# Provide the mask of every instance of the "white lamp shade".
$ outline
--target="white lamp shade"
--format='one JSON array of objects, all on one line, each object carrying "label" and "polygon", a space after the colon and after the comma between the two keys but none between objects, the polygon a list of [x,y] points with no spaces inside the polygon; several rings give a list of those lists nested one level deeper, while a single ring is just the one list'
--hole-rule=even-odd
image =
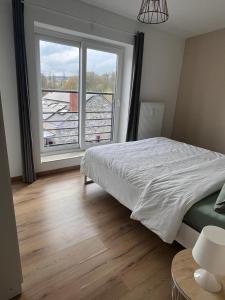
[{"label": "white lamp shade", "polygon": [[203,268],[209,272],[216,275],[225,276],[225,230],[219,227],[213,226],[207,226],[203,228],[203,229],[192,251],[193,257],[199,266]]}]

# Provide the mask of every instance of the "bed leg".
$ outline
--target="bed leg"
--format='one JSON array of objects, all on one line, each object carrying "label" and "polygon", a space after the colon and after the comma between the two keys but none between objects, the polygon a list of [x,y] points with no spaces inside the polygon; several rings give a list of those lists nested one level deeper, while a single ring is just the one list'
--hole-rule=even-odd
[{"label": "bed leg", "polygon": [[93,183],[93,180],[88,180],[88,177],[86,176],[84,176],[84,185],[89,185],[87,184]]}]

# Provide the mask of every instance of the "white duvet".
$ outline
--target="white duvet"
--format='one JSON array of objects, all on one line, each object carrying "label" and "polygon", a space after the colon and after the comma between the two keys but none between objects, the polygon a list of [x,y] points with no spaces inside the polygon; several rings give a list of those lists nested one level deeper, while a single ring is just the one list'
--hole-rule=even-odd
[{"label": "white duvet", "polygon": [[138,220],[162,238],[166,242],[170,243],[174,241],[185,214],[190,207],[197,202],[208,195],[220,189],[225,181],[225,155],[168,139],[164,138],[154,138],[135,142],[106,145],[95,147],[87,150],[81,164],[81,169],[83,173],[92,179],[97,182],[104,180],[104,172],[98,172],[98,168],[104,169],[109,169],[114,174],[140,190],[140,196],[131,214],[131,218]]}]

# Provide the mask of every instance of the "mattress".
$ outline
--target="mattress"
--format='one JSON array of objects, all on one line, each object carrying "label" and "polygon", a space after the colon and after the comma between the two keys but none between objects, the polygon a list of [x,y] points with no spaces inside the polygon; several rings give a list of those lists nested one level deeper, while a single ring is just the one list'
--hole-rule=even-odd
[{"label": "mattress", "polygon": [[207,197],[206,197],[191,207],[184,217],[183,222],[199,232],[203,229],[204,226],[209,225],[213,225],[218,226],[225,229],[225,214],[221,214],[217,213],[214,209],[214,205],[218,196],[219,192],[216,192],[211,195]]},{"label": "mattress", "polygon": [[[119,201],[119,202],[132,211],[136,205],[141,194],[142,190],[129,183],[128,181],[122,178],[117,176],[111,169],[107,168],[103,165],[98,164],[98,171],[99,175],[94,177],[94,178],[88,174],[90,177],[92,179],[107,192],[110,194]],[[100,176],[100,174],[104,174],[104,176]]]}]

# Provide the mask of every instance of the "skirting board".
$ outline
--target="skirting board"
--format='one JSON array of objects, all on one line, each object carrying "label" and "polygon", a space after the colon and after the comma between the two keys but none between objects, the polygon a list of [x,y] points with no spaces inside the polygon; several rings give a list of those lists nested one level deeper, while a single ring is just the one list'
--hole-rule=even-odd
[{"label": "skirting board", "polygon": [[[45,176],[52,175],[65,172],[69,171],[78,170],[80,169],[80,165],[78,165],[76,166],[67,167],[63,168],[50,170],[45,171],[37,172],[37,178],[39,178]],[[18,176],[16,177],[11,177],[11,181],[12,183],[21,182],[22,180],[22,176]]]}]

